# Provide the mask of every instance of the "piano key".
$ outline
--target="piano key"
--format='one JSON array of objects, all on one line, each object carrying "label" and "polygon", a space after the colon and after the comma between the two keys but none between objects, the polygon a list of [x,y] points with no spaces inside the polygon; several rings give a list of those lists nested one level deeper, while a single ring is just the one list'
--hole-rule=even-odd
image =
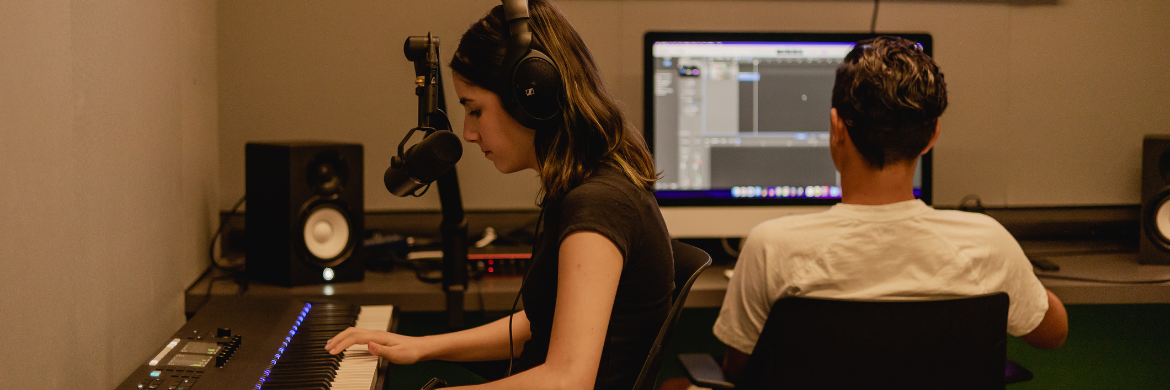
[{"label": "piano key", "polygon": [[324,344],[338,333],[349,327],[376,330],[390,330],[394,307],[390,305],[357,306],[334,304],[315,304],[304,317],[278,362],[272,369],[261,389],[310,389],[325,388],[337,390],[370,390],[378,379],[379,357],[369,353],[367,345],[352,345],[339,355],[332,355],[324,350]]}]

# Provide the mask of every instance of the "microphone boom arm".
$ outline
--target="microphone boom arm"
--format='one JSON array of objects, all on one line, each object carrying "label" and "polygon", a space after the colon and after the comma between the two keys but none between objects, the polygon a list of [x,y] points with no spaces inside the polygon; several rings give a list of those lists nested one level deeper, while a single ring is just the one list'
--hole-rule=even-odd
[{"label": "microphone boom arm", "polygon": [[[454,166],[437,179],[442,217],[440,228],[442,252],[442,287],[446,295],[446,305],[450,329],[461,329],[464,325],[464,296],[468,283],[467,257],[468,251],[468,230],[456,171]],[[427,36],[411,36],[406,39],[404,50],[407,59],[414,62],[416,77],[416,94],[418,98],[418,127],[410,131],[425,130],[427,137],[437,131],[452,131],[449,119],[435,123],[441,126],[445,124],[446,129],[438,129],[432,126],[432,119],[437,115],[445,116],[446,108],[439,62],[439,37]],[[405,140],[399,146],[399,156],[402,152]]]}]

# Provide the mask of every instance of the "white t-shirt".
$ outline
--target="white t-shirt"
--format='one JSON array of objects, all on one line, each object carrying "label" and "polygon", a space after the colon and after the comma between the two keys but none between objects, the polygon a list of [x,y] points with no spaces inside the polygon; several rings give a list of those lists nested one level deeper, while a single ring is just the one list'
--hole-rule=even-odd
[{"label": "white t-shirt", "polygon": [[1017,242],[997,221],[983,214],[935,210],[918,199],[880,206],[837,204],[827,212],[785,217],[764,222],[753,229],[746,240],[729,284],[719,317],[714,326],[714,334],[728,346],[750,354],[755,346],[773,303],[780,298],[793,295],[847,299],[911,299],[942,295],[976,295],[1003,291],[1009,294],[1010,301],[1007,332],[1016,336],[1026,335],[1039,325],[1048,307],[1047,294]]}]

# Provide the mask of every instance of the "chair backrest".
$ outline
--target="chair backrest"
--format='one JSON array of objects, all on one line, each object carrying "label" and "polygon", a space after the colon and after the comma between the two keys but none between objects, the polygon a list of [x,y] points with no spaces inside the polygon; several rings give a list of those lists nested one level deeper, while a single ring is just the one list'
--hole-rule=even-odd
[{"label": "chair backrest", "polygon": [[774,304],[737,388],[807,388],[830,389],[848,388],[981,389],[1004,387],[1008,295],[1001,292],[981,296],[912,301],[856,301],[794,297],[780,299]]},{"label": "chair backrest", "polygon": [[667,318],[659,332],[635,384],[634,390],[641,390],[652,389],[656,381],[663,354],[673,332],[674,327],[678,320],[687,296],[693,284],[698,277],[712,262],[711,257],[703,250],[676,240],[672,240],[672,248],[674,261],[675,281],[675,286],[672,296],[672,305]]}]

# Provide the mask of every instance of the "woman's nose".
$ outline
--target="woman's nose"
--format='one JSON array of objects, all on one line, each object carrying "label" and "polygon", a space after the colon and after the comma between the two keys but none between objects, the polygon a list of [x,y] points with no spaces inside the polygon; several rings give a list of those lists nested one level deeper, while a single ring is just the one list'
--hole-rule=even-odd
[{"label": "woman's nose", "polygon": [[475,143],[479,140],[477,131],[476,133],[473,126],[464,125],[463,137],[466,142]]}]

